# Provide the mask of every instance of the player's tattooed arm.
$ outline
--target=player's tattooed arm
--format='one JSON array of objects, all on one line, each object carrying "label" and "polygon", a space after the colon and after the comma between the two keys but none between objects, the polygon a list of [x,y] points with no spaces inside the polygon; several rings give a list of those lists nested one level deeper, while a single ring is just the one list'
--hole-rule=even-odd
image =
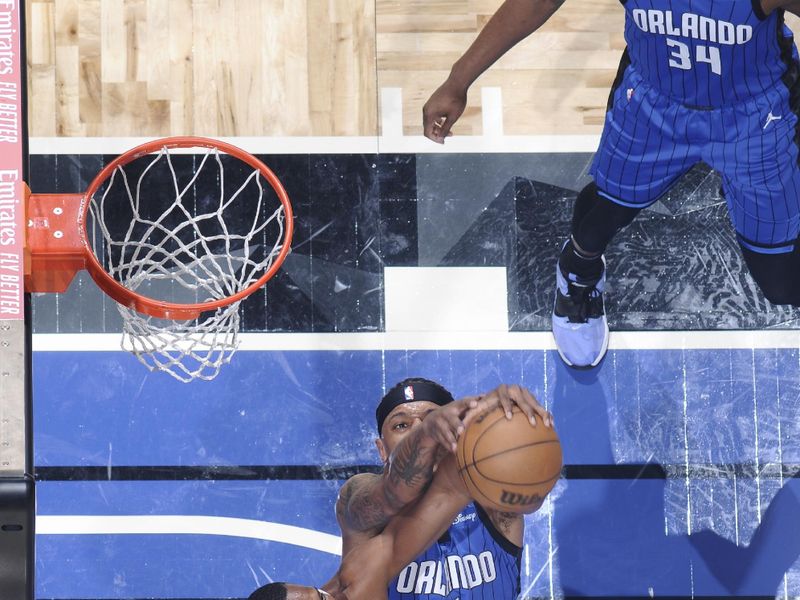
[{"label": "player's tattooed arm", "polygon": [[375,497],[376,481],[380,476],[363,474],[353,477],[345,483],[339,494],[336,506],[337,519],[343,532],[354,531],[369,531],[382,528],[385,524],[387,519],[384,508],[384,503]]},{"label": "player's tattooed arm", "polygon": [[433,475],[434,467],[444,454],[444,448],[428,435],[423,427],[419,427],[417,436],[413,430],[406,439],[400,443],[390,457],[386,470],[386,487],[400,502],[403,506],[417,497],[430,481]]},{"label": "player's tattooed arm", "polygon": [[337,517],[341,525],[351,531],[365,532],[383,529],[391,517],[395,515],[405,506],[419,497],[424,491],[432,478],[435,466],[445,451],[440,445],[426,435],[422,426],[409,432],[392,454],[382,475],[363,474],[352,477],[341,490],[337,504]]},{"label": "player's tattooed arm", "polygon": [[467,397],[438,408],[427,415],[419,426],[412,427],[397,445],[389,457],[382,475],[364,474],[353,477],[344,486],[337,504],[337,516],[342,527],[357,532],[381,530],[391,518],[406,506],[419,498],[427,488],[433,476],[435,467],[448,451],[455,451],[458,437],[465,429],[467,423],[481,412],[488,403],[474,397]]}]

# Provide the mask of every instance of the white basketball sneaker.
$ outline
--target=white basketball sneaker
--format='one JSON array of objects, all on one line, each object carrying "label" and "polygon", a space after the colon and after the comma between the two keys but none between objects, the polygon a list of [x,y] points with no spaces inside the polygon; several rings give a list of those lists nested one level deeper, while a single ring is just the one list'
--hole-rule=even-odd
[{"label": "white basketball sneaker", "polygon": [[572,275],[563,273],[560,267],[556,265],[556,280],[557,284],[552,319],[552,329],[559,354],[566,364],[575,368],[590,368],[598,365],[605,355],[608,347],[609,331],[604,308],[603,295],[605,283],[605,260],[603,256],[603,270],[600,280],[592,285],[581,285]]}]

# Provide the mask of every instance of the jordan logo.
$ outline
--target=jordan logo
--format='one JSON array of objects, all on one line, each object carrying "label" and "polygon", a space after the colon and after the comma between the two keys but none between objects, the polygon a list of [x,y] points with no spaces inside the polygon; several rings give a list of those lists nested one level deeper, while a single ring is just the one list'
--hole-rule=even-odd
[{"label": "jordan logo", "polygon": [[772,111],[770,111],[765,124],[763,128],[764,130],[768,127],[771,122],[776,121],[782,119],[782,115],[773,115]]}]

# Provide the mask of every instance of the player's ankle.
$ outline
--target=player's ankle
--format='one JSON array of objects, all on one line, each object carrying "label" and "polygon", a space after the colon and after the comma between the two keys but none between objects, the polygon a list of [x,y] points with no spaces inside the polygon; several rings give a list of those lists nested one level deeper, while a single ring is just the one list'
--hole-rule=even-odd
[{"label": "player's ankle", "polygon": [[579,247],[571,237],[562,249],[558,263],[561,270],[565,275],[570,280],[581,285],[591,285],[599,281],[602,276],[604,268],[604,264],[602,258],[602,253],[588,253]]}]

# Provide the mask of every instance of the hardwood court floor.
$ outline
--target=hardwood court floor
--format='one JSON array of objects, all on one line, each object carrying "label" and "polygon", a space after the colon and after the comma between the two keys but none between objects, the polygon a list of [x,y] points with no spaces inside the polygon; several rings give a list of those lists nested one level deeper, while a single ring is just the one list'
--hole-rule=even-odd
[{"label": "hardwood court floor", "polygon": [[[445,79],[450,67],[500,4],[501,0],[28,0],[29,124],[31,136],[49,137],[201,135],[218,136],[374,136],[380,131],[380,88],[401,88],[404,135],[421,133],[421,108],[427,96]],[[544,28],[514,49],[474,84],[467,109],[456,130],[461,135],[482,134],[481,87],[501,89],[504,134],[599,134],[607,95],[623,46],[623,10],[617,0],[568,0]]]}]

